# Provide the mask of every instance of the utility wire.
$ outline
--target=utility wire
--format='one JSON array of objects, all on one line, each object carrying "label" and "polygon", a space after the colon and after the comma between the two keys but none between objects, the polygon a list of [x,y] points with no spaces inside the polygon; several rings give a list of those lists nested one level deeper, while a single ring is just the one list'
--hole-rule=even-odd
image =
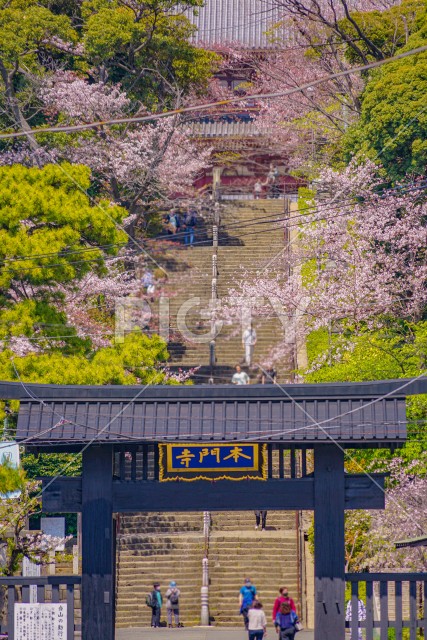
[{"label": "utility wire", "polygon": [[[270,233],[274,230],[274,226],[281,222],[287,222],[290,220],[299,220],[295,224],[286,224],[286,229],[299,228],[306,225],[310,225],[315,222],[333,220],[337,218],[348,216],[352,214],[351,210],[340,213],[329,216],[325,216],[314,219],[305,220],[303,215],[280,217],[280,213],[276,217],[265,220],[259,220],[255,222],[241,223],[231,223],[237,227],[236,232],[247,227],[262,224],[267,224],[274,225],[267,228],[261,229],[243,234],[235,235],[237,240],[244,237],[265,233]],[[227,246],[227,239],[230,246],[236,246],[232,239],[226,231],[230,228],[229,224],[219,227],[219,240],[224,242],[219,246]],[[322,209],[322,212],[330,212],[336,210],[340,210],[344,203],[351,204],[356,196],[353,196],[347,200],[340,201],[332,207]],[[211,243],[211,238],[207,236],[204,240],[194,241],[192,245],[180,245],[184,248]],[[427,190],[427,185],[422,185],[408,190],[404,193],[420,190]],[[175,237],[184,237],[186,232],[180,232],[179,236],[175,234],[167,236],[172,242]],[[315,210],[319,208],[317,204],[312,207],[307,207],[299,210],[302,211],[309,209]],[[400,195],[397,191],[395,195]]]},{"label": "utility wire", "polygon": [[[319,204],[315,204],[298,208],[298,214],[293,216],[282,216],[282,213],[272,214],[245,219],[244,221],[232,222],[225,224],[219,226],[219,233],[236,227],[239,230],[246,227],[263,224],[285,221],[298,220],[298,224],[294,225],[287,225],[287,228],[298,227],[305,224],[312,224],[313,220],[305,221],[302,213],[311,211],[314,212],[319,209]],[[381,197],[381,195],[387,192],[399,196],[417,190],[427,189],[427,181],[412,181],[400,186],[386,188],[377,193],[371,195]],[[322,207],[322,211],[333,211],[339,209],[344,205],[353,203],[358,194],[356,194],[335,202],[334,206]],[[159,240],[168,239],[172,241],[177,238],[183,238],[186,234],[186,230],[170,234],[165,234],[157,236],[152,240]],[[192,243],[194,244],[203,244],[212,240],[206,234],[206,239]],[[331,219],[328,217],[316,218],[316,221]],[[273,200],[279,202],[282,198],[274,199]],[[414,185],[414,188],[405,188]],[[341,215],[350,215],[348,212]],[[270,202],[271,200],[266,200],[266,202]]]},{"label": "utility wire", "polygon": [[[282,214],[259,216],[247,219],[242,222],[230,222],[219,227],[219,233],[235,228],[241,229],[246,227],[271,223],[274,224],[282,221],[287,222],[298,219],[298,225],[287,225],[287,228],[313,223],[312,220],[305,221],[301,214],[305,212],[316,211],[320,206],[316,204],[300,207],[297,215],[282,217]],[[61,249],[56,252],[7,257],[0,261],[0,265],[8,268],[7,263],[31,261],[37,258],[47,258],[53,256],[66,261],[59,266],[65,266],[69,264],[78,264],[84,262],[91,262],[90,260],[78,261],[69,261],[65,259],[70,255],[78,255],[84,253],[103,250],[116,247],[122,248],[126,246],[126,242],[72,250]],[[419,181],[413,181],[384,189],[372,195],[381,195],[385,193],[393,193],[398,196],[414,191],[427,189],[427,180]],[[185,238],[186,231],[181,231],[174,234],[165,234],[147,239],[153,241],[167,239],[173,242],[177,238]],[[335,205],[322,210],[328,212],[337,210],[343,205],[353,203],[356,195],[337,201]],[[127,260],[126,256],[117,255],[113,256],[106,255],[93,260],[95,262],[99,260]],[[51,265],[42,265],[31,267],[31,269],[46,268],[58,266],[55,264]],[[207,236],[205,240],[192,243],[194,244],[203,244],[212,240]],[[328,217],[323,218],[316,218],[316,221],[331,219]],[[348,215],[347,212],[341,215]],[[23,266],[23,270],[28,268]]]},{"label": "utility wire", "polygon": [[[219,240],[225,241],[220,246],[227,246],[227,239],[229,246],[236,246],[232,238],[227,232],[230,227],[232,232],[235,225],[237,227],[236,231],[249,227],[261,225],[270,225],[269,227],[238,235],[235,239],[266,233],[270,233],[278,228],[285,228],[277,224],[291,220],[298,220],[297,223],[285,225],[287,229],[298,228],[305,225],[310,225],[316,222],[332,220],[351,215],[351,210],[336,214],[307,220],[302,215],[280,217],[281,213],[266,219],[253,219],[240,223],[232,223],[219,227]],[[1,271],[11,273],[22,273],[23,271],[40,270],[54,268],[63,268],[70,265],[86,264],[120,259],[120,256],[101,256],[91,260],[64,261],[64,263],[45,264],[19,268],[4,266]],[[185,238],[186,231],[154,237],[153,241],[168,239],[172,244],[177,239]],[[332,207],[321,210],[329,212],[341,209],[343,205],[353,203],[355,196],[339,201]],[[398,192],[395,188],[388,190],[393,194],[398,196],[414,191],[427,190],[427,183],[408,189],[403,192]],[[212,240],[207,234],[205,239],[193,241],[192,245],[178,244],[180,248],[187,249],[191,247],[210,244]],[[313,210],[313,215],[315,210],[319,208],[317,204],[309,207],[302,208],[298,211]],[[32,260],[32,255],[18,260]],[[51,254],[60,257],[66,258],[66,255]]]},{"label": "utility wire", "polygon": [[151,122],[175,115],[206,110],[221,106],[249,100],[272,99],[286,96],[309,89],[334,79],[376,68],[401,59],[427,51],[427,44],[406,52],[384,59],[360,66],[345,70],[319,78],[290,89],[276,92],[238,96],[223,100],[204,104],[195,105],[149,115],[110,119],[89,123],[67,126],[57,126],[32,129],[5,134],[0,134],[0,139],[9,139],[21,137],[26,137],[30,134],[34,135],[38,133],[71,133],[86,130],[100,126],[132,123]]}]

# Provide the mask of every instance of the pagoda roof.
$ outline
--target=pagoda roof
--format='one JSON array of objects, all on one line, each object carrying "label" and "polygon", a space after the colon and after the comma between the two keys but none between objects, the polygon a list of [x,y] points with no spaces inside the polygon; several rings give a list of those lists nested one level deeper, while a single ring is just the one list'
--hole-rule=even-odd
[{"label": "pagoda roof", "polygon": [[270,49],[278,47],[266,34],[274,24],[280,21],[281,17],[280,7],[271,0],[206,0],[204,6],[197,9],[198,15],[194,15],[194,10],[190,8],[187,12],[188,17],[198,30],[194,38],[197,42],[206,45],[213,45],[229,43],[234,43],[252,49]]}]

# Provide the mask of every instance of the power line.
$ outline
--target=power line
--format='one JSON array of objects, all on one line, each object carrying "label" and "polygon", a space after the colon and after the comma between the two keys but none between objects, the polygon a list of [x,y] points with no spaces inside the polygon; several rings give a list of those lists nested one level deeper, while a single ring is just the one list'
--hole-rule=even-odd
[{"label": "power line", "polygon": [[0,139],[8,139],[22,137],[39,133],[69,133],[86,130],[96,127],[108,125],[149,122],[155,121],[163,118],[192,112],[203,111],[217,107],[249,100],[272,99],[286,96],[309,89],[334,79],[376,68],[403,58],[427,51],[427,44],[406,52],[361,66],[345,70],[319,78],[293,88],[283,91],[260,94],[254,94],[242,96],[237,96],[227,99],[199,105],[190,106],[150,115],[110,119],[77,125],[65,126],[58,126],[17,131],[13,133],[0,134]]},{"label": "power line", "polygon": [[[21,268],[10,266],[3,267],[2,272],[11,273],[20,273],[29,271],[38,270],[60,268],[65,268],[70,265],[80,265],[98,263],[101,261],[106,262],[113,260],[118,260],[117,256],[106,257],[101,255],[99,258],[84,260],[68,261],[66,260],[62,263],[57,263],[25,267],[25,265]],[[62,258],[59,255],[58,258]]]},{"label": "power line", "polygon": [[[244,222],[240,223],[230,223],[219,228],[219,239],[224,241],[229,240],[232,244],[232,238],[225,234],[230,227],[237,227],[236,232],[243,228],[263,224],[273,225],[282,222],[287,222],[290,220],[298,220],[298,222],[286,226],[287,229],[298,228],[305,225],[310,225],[314,222],[333,220],[337,218],[352,215],[350,210],[330,216],[317,217],[314,221],[312,218],[306,220],[299,214],[294,216],[278,217],[281,215],[272,218],[267,216],[266,219],[250,219],[248,223]],[[339,201],[333,206],[322,209],[322,212],[330,212],[340,210],[343,205],[352,203],[357,196],[357,194],[346,199]],[[427,184],[423,184],[401,192],[397,191],[395,187],[388,190],[386,190],[397,196],[414,191],[427,190]],[[253,235],[265,233],[271,233],[272,227],[237,235],[237,239]],[[212,241],[208,236],[205,240],[194,241],[192,246],[200,245],[204,245]],[[318,204],[299,209],[300,212],[311,210],[315,210],[319,208]],[[179,235],[174,234],[167,236],[172,240]],[[184,236],[186,232],[180,232],[179,236]],[[188,248],[188,245],[182,245],[183,247]]]},{"label": "power line", "polygon": [[[32,261],[37,258],[46,258],[52,256],[65,259],[64,263],[41,265],[30,267],[23,266],[22,270],[45,269],[72,264],[81,264],[99,261],[98,259],[78,261],[67,261],[66,256],[101,250],[108,248],[126,246],[126,243],[117,243],[115,244],[103,245],[75,250],[60,250],[56,252],[41,254],[33,254],[4,258],[0,263],[6,266],[6,271],[11,269],[4,263]],[[297,215],[283,217],[279,214],[250,218],[242,222],[233,222],[219,226],[219,233],[226,231],[235,227],[239,230],[246,227],[298,220],[298,224],[287,225],[287,228],[299,227],[306,224],[312,224],[312,220],[305,221],[301,214],[308,211],[314,211],[319,208],[318,203],[300,208]],[[380,195],[387,192],[399,196],[414,191],[427,189],[427,181],[412,181],[396,187],[386,188],[372,195]],[[166,239],[172,240],[185,237],[186,231],[181,231],[174,234],[165,234],[147,239],[156,241]],[[327,212],[338,210],[343,205],[353,202],[357,194],[336,202],[333,206],[322,210]],[[126,256],[99,256],[103,260],[127,260]],[[205,240],[197,241],[192,244],[204,244],[211,241],[208,235]],[[316,221],[333,219],[338,216],[316,218]],[[257,233],[270,232],[269,228]],[[351,212],[346,212],[341,215],[349,215]]]},{"label": "power line", "polygon": [[[298,220],[298,225],[288,225],[289,228],[306,224],[311,224],[313,220],[305,221],[301,213],[319,210],[319,203],[298,208],[298,214],[293,216],[284,216],[280,213],[266,216],[258,216],[244,220],[243,222],[232,222],[219,226],[219,233],[226,231],[235,227],[239,230],[243,228],[260,224],[274,223],[284,221]],[[394,193],[399,196],[416,190],[427,189],[427,181],[424,180],[419,182],[413,181],[397,186],[386,188],[371,195],[380,197],[385,193]],[[339,209],[343,205],[352,203],[357,196],[357,194],[345,198],[337,201],[334,205],[327,208],[322,211],[331,211]],[[186,230],[170,234],[165,234],[157,236],[152,240],[159,240],[168,239],[172,241],[177,238],[183,238],[186,234]],[[194,244],[204,244],[212,240],[206,235],[206,239],[192,243]],[[330,218],[318,218],[315,220],[325,220]],[[414,189],[406,188],[412,186],[414,184]],[[347,213],[342,215],[349,215]]]}]

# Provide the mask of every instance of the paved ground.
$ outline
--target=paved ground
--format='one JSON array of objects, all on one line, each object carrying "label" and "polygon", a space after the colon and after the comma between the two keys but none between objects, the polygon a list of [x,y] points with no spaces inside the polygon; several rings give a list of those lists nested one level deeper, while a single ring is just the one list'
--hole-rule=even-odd
[{"label": "paved ground", "polygon": [[[168,629],[154,629],[146,628],[118,629],[116,632],[116,640],[215,640],[247,640],[247,632],[240,628],[194,627],[196,628]],[[314,637],[313,632],[302,631],[296,635],[296,640],[313,640]],[[267,635],[267,640],[275,640],[276,636],[271,626]]]}]

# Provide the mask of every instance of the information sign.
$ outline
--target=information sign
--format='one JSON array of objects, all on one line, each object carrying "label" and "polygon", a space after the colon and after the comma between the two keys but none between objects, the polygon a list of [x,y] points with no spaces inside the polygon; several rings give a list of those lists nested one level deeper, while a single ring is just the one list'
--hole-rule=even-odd
[{"label": "information sign", "polygon": [[14,634],[15,640],[67,640],[67,605],[62,603],[54,604],[24,604],[16,603],[14,606],[14,621],[15,625]]}]

